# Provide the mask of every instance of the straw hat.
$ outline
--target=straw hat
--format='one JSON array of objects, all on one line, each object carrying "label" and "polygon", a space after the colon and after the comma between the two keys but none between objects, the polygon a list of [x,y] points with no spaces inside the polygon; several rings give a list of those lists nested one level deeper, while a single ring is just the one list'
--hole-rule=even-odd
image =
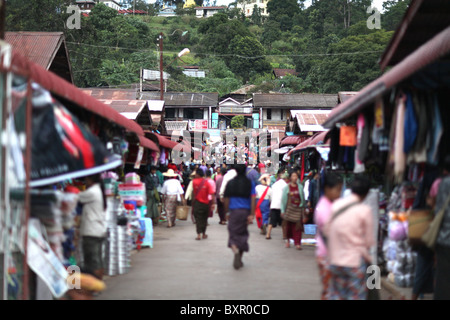
[{"label": "straw hat", "polygon": [[168,169],[168,171],[164,173],[163,172],[163,176],[170,177],[177,177],[177,175],[173,169]]},{"label": "straw hat", "polygon": [[270,175],[268,174],[263,174],[259,179],[260,182],[264,182],[262,181],[266,182],[268,178],[269,179],[270,179]]}]

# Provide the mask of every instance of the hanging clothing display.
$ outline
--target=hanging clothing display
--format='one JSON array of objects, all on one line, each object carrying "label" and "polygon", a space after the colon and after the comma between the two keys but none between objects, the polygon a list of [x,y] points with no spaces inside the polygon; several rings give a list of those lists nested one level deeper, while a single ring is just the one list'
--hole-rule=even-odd
[{"label": "hanging clothing display", "polygon": [[444,130],[439,106],[439,102],[436,94],[432,94],[432,102],[430,110],[431,114],[432,113],[430,138],[428,143],[429,143],[427,151],[427,161],[432,164],[436,165],[438,161],[438,149],[441,138]]},{"label": "hanging clothing display", "polygon": [[392,149],[394,156],[393,163],[394,161],[394,176],[396,181],[402,181],[403,176],[405,168],[406,162],[404,150],[404,139],[405,113],[405,109],[406,97],[403,93],[397,100],[397,109],[395,129],[395,134]]},{"label": "hanging clothing display", "polygon": [[413,104],[412,97],[410,93],[406,93],[406,108],[404,118],[404,138],[403,151],[406,155],[412,150],[417,136],[418,128],[417,120]]},{"label": "hanging clothing display", "polygon": [[[363,162],[364,156],[364,151],[362,151],[362,149],[366,149],[369,141],[368,140],[367,130],[365,130],[366,124],[365,126],[365,121],[363,113],[358,115],[357,124],[357,146],[355,154],[355,164],[354,173],[360,173],[365,171],[365,167]],[[364,141],[363,138],[363,134],[364,136]]]}]

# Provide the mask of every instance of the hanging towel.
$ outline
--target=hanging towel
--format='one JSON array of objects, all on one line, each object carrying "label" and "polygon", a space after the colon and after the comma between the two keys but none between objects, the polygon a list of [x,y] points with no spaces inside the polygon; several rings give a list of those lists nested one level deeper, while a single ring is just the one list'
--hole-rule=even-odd
[{"label": "hanging towel", "polygon": [[401,182],[403,177],[404,172],[406,163],[405,158],[404,147],[404,137],[405,117],[406,107],[405,105],[406,101],[406,97],[403,93],[397,100],[397,113],[395,133],[394,144],[393,148],[394,156],[394,175],[396,182]]},{"label": "hanging towel", "polygon": [[439,144],[444,130],[437,96],[434,93],[433,97],[432,112],[432,120],[431,118],[432,125],[432,132],[431,132],[429,145],[427,151],[427,161],[431,164],[437,165],[438,161],[438,154]]},{"label": "hanging towel", "polygon": [[412,97],[410,93],[406,93],[406,107],[404,119],[404,138],[403,151],[406,155],[413,149],[416,139],[418,128],[417,120]]}]

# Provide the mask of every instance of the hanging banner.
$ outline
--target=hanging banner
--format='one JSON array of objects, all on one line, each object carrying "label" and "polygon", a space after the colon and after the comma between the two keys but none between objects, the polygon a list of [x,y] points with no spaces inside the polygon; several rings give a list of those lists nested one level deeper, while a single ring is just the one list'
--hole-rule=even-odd
[{"label": "hanging banner", "polygon": [[60,298],[66,293],[69,288],[67,283],[68,273],[66,269],[57,256],[52,250],[47,242],[43,237],[40,228],[40,221],[36,218],[31,218],[28,224],[28,245],[27,264],[45,283],[55,298]]},{"label": "hanging banner", "polygon": [[[31,176],[30,187],[37,187],[60,182],[69,179],[77,178],[100,173],[112,169],[121,165],[122,161],[119,155],[110,154],[100,140],[59,102],[52,97],[48,91],[33,83],[33,91],[32,104],[33,108],[32,123],[32,153]],[[16,114],[23,117],[25,110],[25,104],[22,104]]]},{"label": "hanging banner", "polygon": [[144,148],[141,146],[139,146],[139,148],[136,161],[134,167],[134,169],[139,169],[141,164],[142,158],[143,158]]},{"label": "hanging banner", "polygon": [[342,126],[340,129],[340,146],[354,147],[357,143],[357,133],[356,126]]}]

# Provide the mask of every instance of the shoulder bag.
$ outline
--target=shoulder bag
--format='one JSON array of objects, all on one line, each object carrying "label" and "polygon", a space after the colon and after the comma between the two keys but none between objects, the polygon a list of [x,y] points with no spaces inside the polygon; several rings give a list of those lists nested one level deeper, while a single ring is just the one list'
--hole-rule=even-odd
[{"label": "shoulder bag", "polygon": [[450,195],[449,195],[446,200],[445,204],[444,205],[436,215],[432,221],[431,222],[428,228],[424,233],[421,239],[426,246],[432,249],[435,247],[436,242],[440,229],[445,212],[449,204],[450,200]]},{"label": "shoulder bag", "polygon": [[263,200],[264,200],[267,193],[270,187],[268,186],[262,195],[257,204],[255,210],[255,217],[257,222],[258,228],[261,228],[262,224],[262,212],[261,214],[260,206]]},{"label": "shoulder bag", "polygon": [[[357,204],[359,204],[359,202],[353,202],[342,208],[335,213],[334,214],[330,219],[329,223],[330,223],[340,215],[346,211],[353,206]],[[328,244],[328,239],[322,231],[318,228],[319,233],[326,247]]]}]

